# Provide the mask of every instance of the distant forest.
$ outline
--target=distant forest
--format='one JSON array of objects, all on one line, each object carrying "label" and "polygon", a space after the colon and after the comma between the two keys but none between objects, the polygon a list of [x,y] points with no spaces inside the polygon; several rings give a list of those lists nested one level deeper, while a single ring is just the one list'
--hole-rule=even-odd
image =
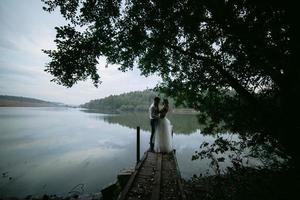
[{"label": "distant forest", "polygon": [[[159,96],[162,100],[165,96],[160,95],[156,92],[152,90],[148,89],[147,90],[141,91],[136,91],[122,94],[118,95],[112,95],[105,98],[93,100],[80,106],[81,107],[85,108],[98,110],[104,112],[123,112],[132,111],[136,112],[149,110],[148,109],[153,100],[154,96]],[[168,98],[170,106],[171,109],[175,109],[175,104],[173,99],[169,98]],[[180,109],[182,110],[185,108],[182,106],[178,106],[180,107],[176,107],[176,109]]]},{"label": "distant forest", "polygon": [[14,96],[0,95],[0,107],[49,107],[62,106],[62,104],[61,103],[57,103],[45,101],[37,99],[31,98]]}]

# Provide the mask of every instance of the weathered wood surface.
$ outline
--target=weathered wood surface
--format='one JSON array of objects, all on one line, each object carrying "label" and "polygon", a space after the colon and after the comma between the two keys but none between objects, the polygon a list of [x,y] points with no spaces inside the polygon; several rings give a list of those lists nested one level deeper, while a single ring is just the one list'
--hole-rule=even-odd
[{"label": "weathered wood surface", "polygon": [[144,155],[140,162],[137,164],[135,172],[131,176],[125,187],[119,196],[119,200],[136,200],[140,199],[147,200],[186,200],[181,184],[181,179],[179,170],[174,152],[168,154],[156,153],[151,152],[147,151]]}]

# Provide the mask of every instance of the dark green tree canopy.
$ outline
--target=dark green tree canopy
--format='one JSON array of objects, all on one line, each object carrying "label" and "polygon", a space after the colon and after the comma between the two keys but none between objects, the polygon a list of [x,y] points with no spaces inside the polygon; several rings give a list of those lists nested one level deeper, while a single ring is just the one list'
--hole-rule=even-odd
[{"label": "dark green tree canopy", "polygon": [[57,50],[45,50],[52,60],[46,65],[46,71],[54,75],[54,81],[65,86],[70,87],[78,81],[91,78],[96,86],[101,81],[96,69],[97,59],[101,56],[105,56],[108,63],[120,64],[120,69],[125,71],[136,66],[140,69],[143,75],[158,73],[164,81],[162,85],[163,91],[176,97],[178,101],[184,100],[189,106],[208,113],[215,122],[225,120],[240,127],[247,127],[251,124],[262,129],[280,121],[285,122],[297,123],[299,118],[293,119],[286,117],[287,113],[294,110],[296,102],[293,98],[299,91],[299,69],[292,63],[293,58],[295,29],[292,7],[287,0],[276,4],[274,1],[244,0],[151,0],[147,1],[135,0],[42,0],[45,4],[44,10],[51,12],[58,7],[61,13],[71,24],[57,28],[56,40]]},{"label": "dark green tree canopy", "polygon": [[[231,1],[209,0],[182,1],[178,0],[154,1],[130,1],[110,0],[106,1],[94,0],[85,1],[81,0],[43,0],[47,6],[43,8],[50,12],[59,7],[62,15],[70,21],[72,25],[57,27],[57,36],[55,41],[57,45],[57,50],[45,51],[53,60],[47,65],[47,71],[55,76],[55,81],[66,86],[70,87],[79,80],[84,80],[90,75],[96,85],[100,81],[95,66],[99,56],[107,56],[108,62],[121,64],[121,70],[131,69],[135,63],[142,71],[146,75],[157,72],[168,81],[179,79],[182,81],[194,79],[201,79],[199,82],[204,90],[209,85],[216,87],[230,86],[243,93],[260,87],[265,88],[274,84],[279,87],[286,72],[288,60],[291,53],[290,45],[291,37],[290,32],[291,27],[288,23],[287,9],[279,5],[273,5],[267,1],[261,2],[242,0]],[[75,30],[78,26],[83,27],[84,31]]]}]

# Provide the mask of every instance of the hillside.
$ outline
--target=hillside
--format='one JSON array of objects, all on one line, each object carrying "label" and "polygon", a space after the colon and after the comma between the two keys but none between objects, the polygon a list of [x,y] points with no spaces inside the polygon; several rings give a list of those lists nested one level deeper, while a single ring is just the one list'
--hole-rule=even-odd
[{"label": "hillside", "polygon": [[0,95],[0,107],[50,107],[63,106],[62,104],[58,103],[50,102],[32,98],[22,97],[14,96]]},{"label": "hillside", "polygon": [[[89,102],[82,105],[81,106],[81,107],[90,109],[94,109],[98,110],[102,112],[116,112],[137,111],[144,111],[148,110],[149,106],[153,102],[153,98],[158,95],[162,98],[164,98],[160,95],[152,90],[145,90],[143,91],[138,91],[126,93],[119,95],[112,95],[108,97],[100,99],[92,100]],[[174,102],[173,100],[169,98],[170,106],[170,107],[174,109]]]}]

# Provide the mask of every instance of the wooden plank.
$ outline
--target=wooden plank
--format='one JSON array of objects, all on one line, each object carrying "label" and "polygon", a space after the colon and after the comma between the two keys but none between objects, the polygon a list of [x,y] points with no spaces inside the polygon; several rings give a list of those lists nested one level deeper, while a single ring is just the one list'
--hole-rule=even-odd
[{"label": "wooden plank", "polygon": [[162,154],[157,154],[157,170],[155,176],[155,181],[154,185],[155,184],[153,189],[152,192],[151,200],[159,200],[160,198],[160,193],[161,181],[161,177],[162,173],[161,175],[162,165]]},{"label": "wooden plank", "polygon": [[181,181],[181,177],[176,157],[174,151],[170,154],[155,153],[148,151],[144,154],[142,161],[137,164],[134,174],[131,177],[124,189],[121,193],[119,200],[139,199],[152,200],[166,200],[164,199],[172,200],[170,199],[179,200],[186,200]]},{"label": "wooden plank", "polygon": [[180,195],[178,194],[179,188],[178,190],[177,177],[176,168],[174,160],[173,154],[165,154],[164,156],[163,154],[162,173],[162,180],[161,187],[160,200],[178,200],[180,199]]},{"label": "wooden plank", "polygon": [[180,193],[181,194],[181,198],[182,200],[186,200],[187,199],[185,194],[183,188],[181,180],[181,176],[177,160],[175,153],[175,149],[173,152],[174,162],[175,160],[175,165],[177,173],[177,181]]},{"label": "wooden plank", "polygon": [[125,200],[128,192],[130,189],[132,185],[133,184],[139,169],[147,158],[147,153],[146,151],[142,159],[136,166],[135,172],[133,173],[128,181],[128,182],[125,187],[120,194],[119,200]]}]

